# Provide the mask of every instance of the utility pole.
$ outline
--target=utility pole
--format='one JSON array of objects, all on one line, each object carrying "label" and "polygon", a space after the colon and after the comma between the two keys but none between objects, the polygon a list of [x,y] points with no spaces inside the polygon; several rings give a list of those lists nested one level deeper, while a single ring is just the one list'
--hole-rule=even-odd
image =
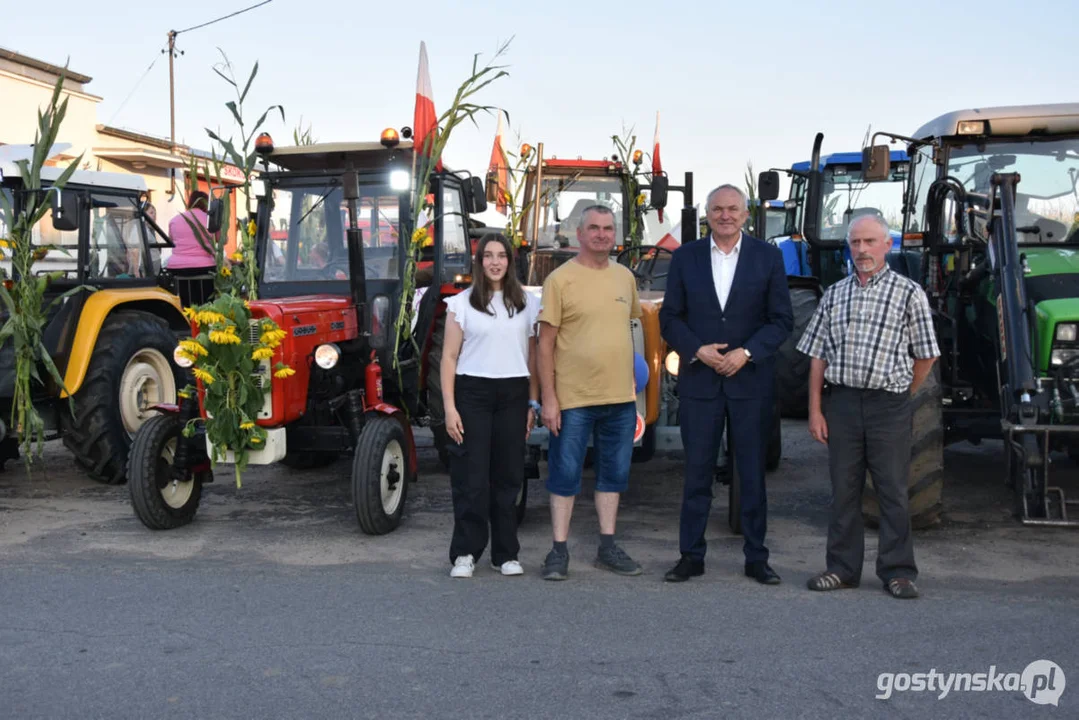
[{"label": "utility pole", "polygon": [[[175,128],[175,103],[174,80],[174,64],[176,31],[170,30],[168,34],[169,83],[170,103],[170,154],[175,155],[176,151]],[[175,195],[176,191],[176,173],[175,168],[170,168],[170,175],[171,180],[170,187],[170,195]]]}]

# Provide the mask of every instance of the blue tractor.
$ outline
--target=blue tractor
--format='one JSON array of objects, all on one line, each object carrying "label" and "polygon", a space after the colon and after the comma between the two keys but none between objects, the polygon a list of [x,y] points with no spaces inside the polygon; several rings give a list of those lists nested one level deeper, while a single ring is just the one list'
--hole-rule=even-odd
[{"label": "blue tractor", "polygon": [[[777,369],[781,414],[786,417],[806,418],[808,406],[808,383],[809,359],[795,349],[826,288],[850,273],[850,253],[845,241],[847,230],[854,219],[864,215],[877,215],[890,225],[893,242],[889,263],[909,274],[912,253],[904,253],[901,232],[904,184],[911,164],[905,150],[892,151],[888,181],[868,183],[863,179],[862,152],[843,152],[820,156],[821,137],[817,137],[812,160],[793,164],[787,172],[791,179],[789,198],[784,204],[786,225],[783,235],[769,240],[783,251],[794,314],[794,328],[789,338],[780,348]],[[811,211],[819,217],[817,237],[808,237],[801,231],[805,219],[809,179],[813,172],[819,173],[819,192],[814,193]]]}]

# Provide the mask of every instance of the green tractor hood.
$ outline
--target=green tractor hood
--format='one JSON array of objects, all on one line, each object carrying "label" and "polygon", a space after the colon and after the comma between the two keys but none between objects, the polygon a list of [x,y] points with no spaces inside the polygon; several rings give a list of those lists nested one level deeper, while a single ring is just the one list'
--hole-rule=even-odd
[{"label": "green tractor hood", "polygon": [[1025,257],[1030,271],[1026,276],[1026,288],[1028,296],[1035,305],[1037,316],[1034,343],[1037,350],[1039,373],[1048,372],[1056,324],[1064,322],[1079,322],[1079,249],[1043,247],[1020,248],[1020,255]]}]

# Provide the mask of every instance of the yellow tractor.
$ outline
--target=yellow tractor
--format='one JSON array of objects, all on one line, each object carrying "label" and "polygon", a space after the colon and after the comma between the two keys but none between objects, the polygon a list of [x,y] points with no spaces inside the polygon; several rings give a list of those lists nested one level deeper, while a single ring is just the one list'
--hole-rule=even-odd
[{"label": "yellow tractor", "polygon": [[[79,465],[95,480],[111,484],[125,483],[127,457],[133,435],[153,412],[147,408],[159,403],[174,403],[184,380],[171,360],[178,335],[189,331],[177,295],[161,285],[169,279],[161,270],[160,250],[172,246],[151,215],[144,178],[136,175],[75,170],[61,191],[49,192],[53,208],[34,228],[34,242],[41,245],[43,257],[34,264],[35,272],[52,276],[45,300],[47,304],[79,285],[89,288],[52,305],[42,340],[65,382],[66,392],[46,380],[34,402],[46,425],[48,439],[61,438]],[[15,357],[10,342],[0,348],[0,465],[19,456],[17,430],[10,427]],[[9,152],[0,163],[0,188],[17,212],[27,193],[16,158]],[[61,168],[44,167],[40,184],[47,190],[62,172]],[[74,398],[75,416],[70,412],[69,395]],[[5,261],[5,272],[11,276],[10,261]]]}]

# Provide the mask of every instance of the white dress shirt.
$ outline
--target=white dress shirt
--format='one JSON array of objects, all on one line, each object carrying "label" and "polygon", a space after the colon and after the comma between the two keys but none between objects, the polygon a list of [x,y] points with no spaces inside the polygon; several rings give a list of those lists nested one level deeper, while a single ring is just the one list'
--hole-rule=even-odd
[{"label": "white dress shirt", "polygon": [[709,235],[711,249],[710,253],[712,272],[717,298],[722,309],[724,309],[730,292],[740,253],[742,238],[741,233],[737,242],[729,253],[724,253],[716,244],[714,239]]}]

